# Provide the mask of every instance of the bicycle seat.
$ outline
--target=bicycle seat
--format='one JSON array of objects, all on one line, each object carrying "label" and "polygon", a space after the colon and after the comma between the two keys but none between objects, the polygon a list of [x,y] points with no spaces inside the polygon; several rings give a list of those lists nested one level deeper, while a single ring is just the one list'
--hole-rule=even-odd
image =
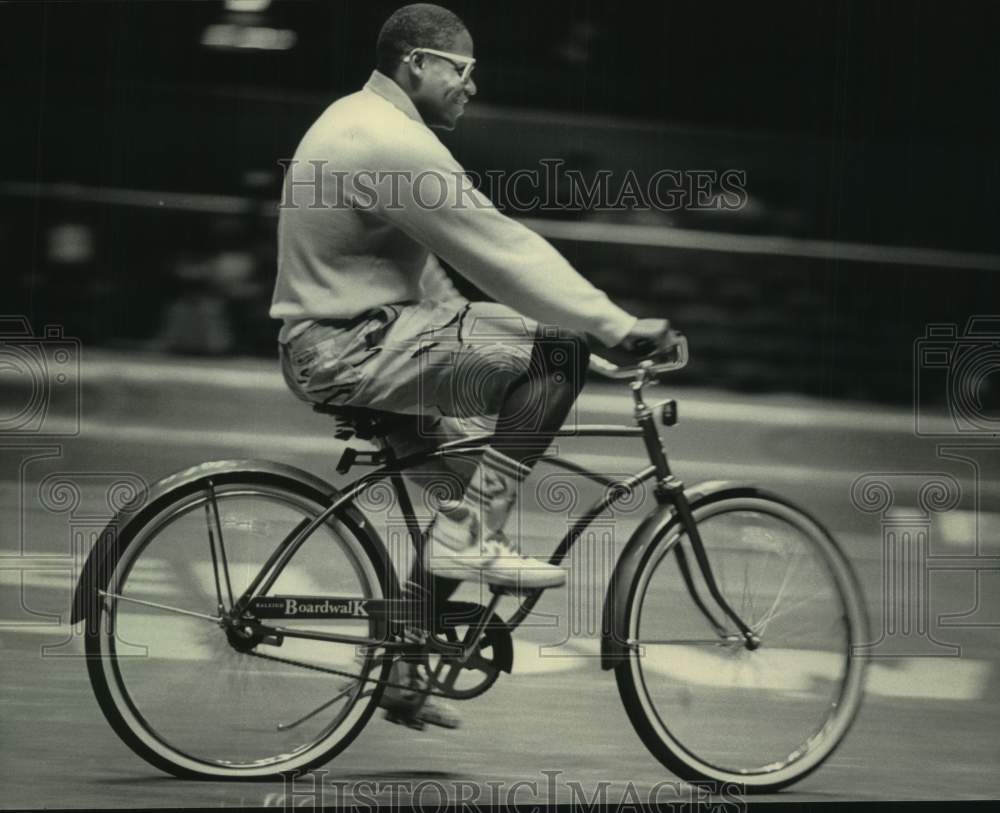
[{"label": "bicycle seat", "polygon": [[353,437],[367,441],[384,439],[389,433],[413,420],[412,416],[358,407],[342,406],[326,404],[315,404],[312,409],[317,413],[334,416],[335,420],[334,436],[340,440],[348,440]]}]

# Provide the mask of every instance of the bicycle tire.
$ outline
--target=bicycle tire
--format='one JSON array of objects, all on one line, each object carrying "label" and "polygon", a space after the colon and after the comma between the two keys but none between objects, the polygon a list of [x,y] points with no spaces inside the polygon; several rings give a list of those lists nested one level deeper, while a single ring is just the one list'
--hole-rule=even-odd
[{"label": "bicycle tire", "polygon": [[[231,519],[226,513],[231,500],[253,498],[288,508],[288,524],[299,510],[304,517],[322,512],[338,495],[332,487],[305,474],[300,478],[274,470],[231,469],[208,463],[209,472],[163,492],[116,528],[117,542],[110,560],[85,584],[81,581],[82,606],[94,608],[87,613],[85,647],[90,680],[100,707],[116,734],[141,758],[160,769],[180,778],[253,781],[297,774],[329,761],[355,739],[376,709],[383,683],[375,683],[371,694],[356,690],[345,703],[350,712],[339,722],[292,751],[245,761],[195,756],[174,745],[162,730],[163,726],[180,728],[166,712],[158,709],[160,730],[150,722],[150,711],[137,705],[135,681],[131,687],[124,685],[126,670],[138,668],[125,664],[128,653],[119,654],[117,646],[137,646],[126,639],[119,607],[135,606],[124,600],[101,599],[97,590],[118,594],[130,579],[138,585],[163,590],[163,579],[150,579],[154,561],[162,572],[162,549],[144,560],[150,564],[133,577],[145,551],[151,550],[159,535],[206,504],[206,493],[210,482],[229,535],[242,519]],[[319,526],[347,538],[342,549],[357,558],[372,590],[384,596],[398,595],[398,585],[381,541],[367,523],[361,522],[351,509]],[[144,643],[151,664],[157,659],[153,654],[166,625],[161,617]],[[330,676],[315,668],[298,669],[311,678],[315,672],[328,682],[324,690],[318,682],[308,681],[314,700],[330,690]],[[198,680],[208,680],[226,669],[210,661],[197,664]],[[221,627],[209,633],[207,624],[196,635],[209,637],[214,647],[226,636]],[[245,524],[248,535],[268,530],[266,525],[253,518]],[[204,721],[187,712],[192,724],[207,728],[214,711],[206,708]],[[252,678],[233,670],[247,695]],[[258,646],[251,652],[237,653],[236,658],[255,663]],[[384,661],[379,670],[365,672],[386,679],[390,665]],[[280,700],[279,692],[271,692],[276,705]],[[264,729],[264,734],[275,734],[274,726]],[[244,708],[229,698],[234,710]],[[167,621],[175,621],[176,614],[166,614]],[[177,718],[184,718],[184,708],[177,710]],[[143,698],[148,704],[152,695],[144,692]],[[188,683],[193,692],[199,681]]]},{"label": "bicycle tire", "polygon": [[[728,704],[722,695],[744,667],[716,654],[728,644],[712,646],[700,638],[650,638],[649,627],[661,622],[657,615],[644,616],[643,605],[671,603],[662,587],[660,600],[649,598],[653,578],[679,544],[691,548],[679,517],[675,515],[649,550],[628,589],[627,633],[630,644],[630,656],[615,666],[616,681],[628,716],[641,740],[663,765],[684,780],[736,784],[748,793],[774,792],[799,781],[819,767],[842,742],[857,715],[863,698],[864,662],[856,649],[867,641],[867,617],[863,596],[850,564],[829,532],[814,518],[787,499],[750,487],[727,489],[694,501],[691,509],[722,594],[755,632],[774,626],[778,601],[787,589],[788,575],[762,620],[754,620],[754,600],[734,594],[733,579],[719,578],[721,551],[728,550],[744,560],[744,578],[749,581],[752,552],[748,544],[741,547],[716,519],[723,516],[752,527],[753,533],[739,532],[738,537],[759,538],[758,546],[779,548],[786,540],[769,526],[786,528],[788,538],[804,539],[818,566],[814,570],[828,580],[828,596],[821,596],[814,584],[799,589],[801,612],[808,622],[811,601],[824,616],[827,606],[839,605],[842,615],[830,623],[835,660],[808,649],[769,647],[770,629],[762,633],[762,647],[751,653],[739,643],[731,647],[761,665],[775,664],[771,673],[754,672],[757,682],[748,687],[745,705]],[[748,751],[766,751],[783,732],[787,719],[810,716],[796,711],[819,685],[816,715],[822,715],[821,724],[810,723],[810,735],[790,738],[797,746],[783,753],[784,743],[772,745],[784,759],[761,758],[763,765],[735,766],[735,742],[746,742]],[[794,700],[764,708],[761,699],[769,683],[793,687],[784,693]],[[672,676],[669,690],[660,693],[666,714],[654,705],[652,683],[657,670]],[[680,611],[662,624],[683,634],[696,625],[687,621],[703,614]],[[718,731],[720,709],[727,709],[738,722],[727,731]],[[703,707],[700,722],[687,724],[676,720],[699,704]],[[715,607],[698,573],[705,604]],[[682,569],[675,560],[677,586],[684,584]],[[785,554],[800,565],[806,553]],[[697,571],[693,556],[687,555],[689,571]],[[796,623],[785,623],[795,641]],[[735,625],[725,618],[727,630],[735,633]],[[651,642],[643,649],[631,643],[644,641]],[[766,572],[762,562],[754,562],[757,571]],[[831,680],[835,666],[844,670]],[[759,730],[747,730],[755,722]]]}]

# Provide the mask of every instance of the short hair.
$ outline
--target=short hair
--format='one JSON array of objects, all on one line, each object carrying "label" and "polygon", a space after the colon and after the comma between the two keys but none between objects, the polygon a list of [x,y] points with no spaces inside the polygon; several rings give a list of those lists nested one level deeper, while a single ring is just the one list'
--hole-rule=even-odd
[{"label": "short hair", "polygon": [[458,16],[449,10],[437,5],[428,3],[416,3],[401,7],[388,18],[381,28],[376,45],[376,67],[381,73],[392,75],[404,56],[415,48],[425,47],[447,50],[456,35],[468,31],[467,27]]}]

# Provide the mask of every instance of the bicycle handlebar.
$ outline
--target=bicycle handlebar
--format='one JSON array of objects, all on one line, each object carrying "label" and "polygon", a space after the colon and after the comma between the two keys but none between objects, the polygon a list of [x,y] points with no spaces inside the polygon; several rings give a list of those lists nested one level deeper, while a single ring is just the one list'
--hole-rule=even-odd
[{"label": "bicycle handlebar", "polygon": [[687,339],[683,334],[671,332],[671,343],[666,347],[637,360],[634,365],[619,365],[601,356],[594,354],[590,355],[590,369],[606,378],[619,380],[636,378],[643,369],[649,377],[655,378],[664,373],[683,368],[688,362],[689,356]]}]

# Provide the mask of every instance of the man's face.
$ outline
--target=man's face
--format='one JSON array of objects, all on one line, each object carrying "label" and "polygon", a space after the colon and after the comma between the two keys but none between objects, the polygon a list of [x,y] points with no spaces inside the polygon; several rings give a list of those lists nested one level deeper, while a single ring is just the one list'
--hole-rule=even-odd
[{"label": "man's face", "polygon": [[[421,81],[413,100],[421,115],[428,126],[449,130],[454,129],[459,118],[463,113],[465,105],[476,92],[476,86],[471,77],[465,82],[461,81],[462,66],[443,57],[423,53],[419,55],[422,67]],[[470,57],[474,56],[472,39],[468,32],[462,32],[454,37],[450,44],[437,50]]]}]

